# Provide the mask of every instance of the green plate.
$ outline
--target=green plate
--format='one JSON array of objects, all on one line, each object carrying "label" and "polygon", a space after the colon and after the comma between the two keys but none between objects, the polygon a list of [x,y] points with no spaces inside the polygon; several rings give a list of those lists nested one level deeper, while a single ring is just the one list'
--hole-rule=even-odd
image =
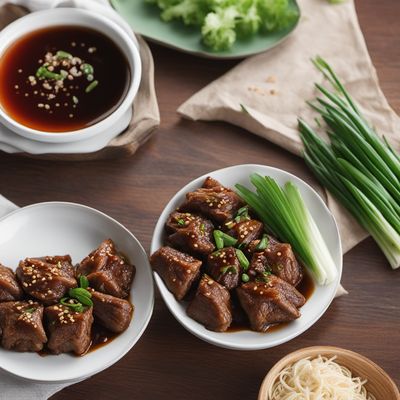
[{"label": "green plate", "polygon": [[247,39],[238,39],[230,50],[217,52],[212,51],[203,45],[201,39],[201,33],[199,27],[191,27],[185,26],[181,21],[176,21],[165,23],[160,18],[160,11],[158,7],[152,4],[148,4],[143,0],[110,0],[113,6],[127,21],[132,27],[134,31],[157,43],[182,51],[205,57],[225,59],[241,58],[256,54],[271,49],[285,39],[297,26],[300,16],[300,10],[296,0],[290,0],[291,7],[298,10],[299,17],[294,21],[292,25],[284,29],[271,33],[260,33]]}]

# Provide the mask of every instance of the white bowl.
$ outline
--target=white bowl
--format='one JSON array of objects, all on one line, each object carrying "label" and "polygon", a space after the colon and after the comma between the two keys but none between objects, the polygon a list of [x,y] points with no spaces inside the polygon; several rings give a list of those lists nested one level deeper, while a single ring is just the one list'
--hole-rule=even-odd
[{"label": "white bowl", "polygon": [[[128,126],[132,112],[132,105],[140,84],[141,76],[141,59],[137,48],[132,39],[122,27],[112,20],[97,12],[74,8],[55,8],[31,13],[13,22],[0,32],[0,58],[7,48],[22,36],[39,29],[62,25],[81,26],[94,29],[101,32],[115,42],[127,58],[131,73],[131,81],[127,94],[119,107],[112,113],[104,119],[95,124],[79,130],[64,132],[46,132],[30,128],[16,121],[7,114],[0,104],[0,122],[17,134],[29,139],[43,142],[62,143],[84,140],[96,135],[112,130],[118,133],[122,131]],[[125,126],[120,125],[122,120]]]},{"label": "white bowl", "polygon": [[0,349],[0,367],[10,373],[29,380],[44,382],[68,382],[89,377],[111,366],[127,353],[140,338],[147,326],[152,314],[154,299],[152,275],[147,256],[139,241],[124,226],[105,214],[89,207],[72,203],[56,202],[36,204],[19,209],[0,219],[0,245],[1,263],[15,269],[19,260],[31,256],[70,254],[74,263],[79,262],[105,239],[110,237],[136,267],[136,274],[131,291],[131,299],[135,308],[132,320],[128,329],[108,344],[81,357],[65,354],[42,357],[35,353],[19,353]]},{"label": "white bowl", "polygon": [[237,182],[252,189],[249,177],[254,172],[272,177],[281,185],[290,180],[297,185],[326,242],[338,270],[337,279],[328,286],[319,286],[315,283],[315,290],[301,310],[301,317],[278,330],[264,333],[260,333],[248,330],[220,333],[207,330],[204,326],[187,316],[184,303],[178,302],[167,288],[158,274],[154,271],[155,281],[166,304],[177,320],[188,330],[196,336],[205,341],[224,348],[243,350],[255,350],[273,347],[291,340],[312,326],[324,313],[335,296],[340,280],[342,269],[342,252],[339,232],[334,218],[320,196],[306,183],[292,174],[276,168],[266,166],[249,164],[229,167],[206,174],[194,180],[182,188],[170,201],[161,214],[154,231],[151,246],[151,254],[163,245],[164,235],[164,225],[170,213],[184,201],[186,193],[200,187],[207,176],[211,176],[220,182],[225,186],[233,188]]}]

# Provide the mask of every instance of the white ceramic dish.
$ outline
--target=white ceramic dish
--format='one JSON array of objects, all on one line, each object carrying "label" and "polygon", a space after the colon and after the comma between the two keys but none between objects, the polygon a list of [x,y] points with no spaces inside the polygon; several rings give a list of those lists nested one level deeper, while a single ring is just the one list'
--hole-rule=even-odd
[{"label": "white ceramic dish", "polygon": [[0,367],[10,373],[29,380],[44,382],[65,382],[86,378],[108,368],[126,354],[140,338],[147,326],[152,314],[154,298],[152,274],[145,251],[133,234],[112,218],[94,209],[78,204],[58,202],[36,204],[19,209],[0,219],[0,245],[1,263],[15,269],[19,260],[29,256],[36,256],[62,254],[71,254],[74,263],[78,262],[106,238],[112,238],[118,247],[131,261],[136,267],[136,274],[132,287],[131,299],[135,307],[133,319],[128,329],[108,344],[82,357],[78,357],[67,354],[56,356],[41,357],[35,353],[19,353],[0,349]]},{"label": "white ceramic dish", "polygon": [[95,124],[86,128],[74,131],[59,133],[44,132],[30,128],[19,123],[10,117],[0,105],[0,122],[12,131],[28,139],[42,142],[59,143],[64,143],[83,140],[110,131],[120,120],[129,121],[132,111],[132,104],[139,87],[141,76],[141,62],[138,50],[130,35],[113,20],[97,12],[74,8],[55,8],[31,13],[15,21],[0,32],[0,57],[11,44],[23,35],[38,29],[60,25],[82,26],[98,30],[113,40],[120,48],[127,58],[131,71],[131,83],[125,98],[119,107],[109,116]]},{"label": "white ceramic dish", "polygon": [[107,146],[111,139],[119,135],[127,126],[130,123],[131,117],[130,113],[125,113],[109,130],[83,140],[65,143],[56,143],[42,142],[31,140],[16,134],[0,123],[0,150],[9,153],[27,153],[36,155],[43,154],[64,154],[91,153],[102,149]]},{"label": "white ceramic dish", "polygon": [[327,244],[338,270],[337,280],[327,286],[316,286],[313,294],[301,309],[302,316],[281,329],[265,333],[259,333],[248,330],[224,333],[212,332],[186,315],[184,303],[176,301],[173,295],[167,288],[158,274],[154,272],[155,281],[166,304],[177,320],[188,330],[196,336],[212,344],[230,349],[247,350],[255,350],[273,347],[291,340],[312,326],[324,313],[333,299],[339,285],[342,268],[342,253],[340,237],[336,223],[328,208],[318,194],[306,183],[292,174],[272,167],[248,164],[229,167],[206,174],[194,180],[182,188],[170,201],[161,214],[154,231],[151,246],[151,254],[163,245],[164,235],[164,225],[170,213],[183,202],[186,193],[200,187],[207,176],[211,176],[219,181],[224,185],[233,188],[236,183],[240,183],[250,188],[249,175],[255,172],[272,177],[282,184],[289,180],[295,183],[298,187]]}]

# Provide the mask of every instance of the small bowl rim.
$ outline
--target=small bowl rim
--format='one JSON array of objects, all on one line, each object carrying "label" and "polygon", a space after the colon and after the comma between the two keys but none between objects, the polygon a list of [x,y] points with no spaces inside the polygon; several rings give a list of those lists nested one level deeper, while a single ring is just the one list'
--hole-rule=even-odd
[{"label": "small bowl rim", "polygon": [[[78,15],[78,14],[107,26],[116,33],[120,40],[124,42],[129,50],[129,55],[121,48],[120,43],[111,38],[99,28],[89,27],[100,32],[106,36],[114,42],[127,59],[131,76],[129,87],[121,103],[113,112],[103,119],[91,125],[78,130],[58,132],[44,131],[32,128],[19,122],[10,116],[3,107],[0,107],[0,122],[17,134],[26,138],[33,140],[45,142],[72,142],[90,138],[102,132],[108,128],[128,110],[132,105],[140,86],[142,75],[142,64],[140,54],[137,47],[126,31],[113,20],[97,12],[93,12],[85,9],[69,7],[61,7],[57,8],[36,11],[23,16],[12,22],[3,29],[0,33],[0,39],[5,40],[1,47],[0,59],[4,53],[13,43],[8,38],[8,32],[15,29],[19,25],[23,26],[22,32],[17,34],[17,40],[30,33],[43,28],[69,25],[76,26],[88,27],[85,23],[79,23],[75,24],[73,21],[73,14]],[[52,23],[51,17],[55,14],[66,16],[66,12],[70,13],[65,23]],[[43,22],[41,27],[32,29],[29,26],[30,21],[38,18],[42,18]]]},{"label": "small bowl rim", "polygon": [[[396,400],[400,400],[400,393],[393,379],[377,364],[365,356],[354,351],[334,346],[311,346],[296,350],[288,354],[276,362],[268,372],[262,381],[258,395],[258,400],[267,400],[266,396],[270,387],[271,383],[274,383],[278,374],[288,365],[301,358],[307,357],[311,357],[319,355],[331,355],[338,354],[345,355],[355,360],[361,361],[363,364],[375,369],[380,373],[390,386],[390,389],[396,397]],[[368,380],[368,377],[361,377],[364,378]]]},{"label": "small bowl rim", "polygon": [[[89,372],[82,374],[76,374],[65,379],[61,377],[57,379],[37,379],[23,373],[16,371],[12,371],[3,366],[0,370],[5,372],[11,376],[15,376],[30,382],[41,383],[57,383],[62,384],[64,383],[75,382],[86,379],[108,369],[128,354],[142,337],[147,329],[154,312],[155,297],[154,282],[151,269],[146,252],[140,241],[126,226],[107,214],[95,208],[83,204],[65,201],[46,201],[32,204],[18,208],[5,215],[0,218],[0,223],[16,214],[35,208],[44,208],[50,206],[63,206],[80,209],[85,212],[89,212],[98,215],[119,227],[129,236],[134,240],[143,255],[149,274],[151,284],[147,291],[149,291],[150,303],[146,304],[146,308],[148,308],[148,313],[143,321],[142,329],[134,337],[130,337],[127,344],[121,348],[121,352],[106,363],[100,363]],[[104,351],[106,348],[94,350],[97,351]],[[133,305],[135,308],[135,300],[133,300]],[[116,336],[115,341],[120,339]],[[131,322],[134,323],[134,317]]]}]

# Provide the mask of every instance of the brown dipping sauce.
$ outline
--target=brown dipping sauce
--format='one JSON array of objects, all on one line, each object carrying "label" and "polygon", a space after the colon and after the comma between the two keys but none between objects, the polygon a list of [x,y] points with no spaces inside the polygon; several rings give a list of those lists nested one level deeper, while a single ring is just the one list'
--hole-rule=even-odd
[{"label": "brown dipping sauce", "polygon": [[[70,26],[58,26],[34,31],[20,38],[6,50],[0,59],[0,105],[9,116],[21,124],[34,129],[47,132],[66,132],[86,128],[104,119],[120,106],[128,91],[131,78],[131,73],[128,61],[118,46],[110,39],[98,31],[82,27]],[[38,73],[40,66],[42,70]]]},{"label": "brown dipping sauce", "polygon": [[[307,302],[313,293],[315,289],[315,285],[312,278],[304,268],[303,273],[303,278],[299,285],[296,288],[305,298]],[[247,324],[235,323],[234,321],[231,326],[228,328],[227,332],[236,332],[245,330],[249,330],[248,322]],[[283,322],[275,325],[271,325],[265,333],[269,333],[278,331],[286,327],[291,322]]]}]

